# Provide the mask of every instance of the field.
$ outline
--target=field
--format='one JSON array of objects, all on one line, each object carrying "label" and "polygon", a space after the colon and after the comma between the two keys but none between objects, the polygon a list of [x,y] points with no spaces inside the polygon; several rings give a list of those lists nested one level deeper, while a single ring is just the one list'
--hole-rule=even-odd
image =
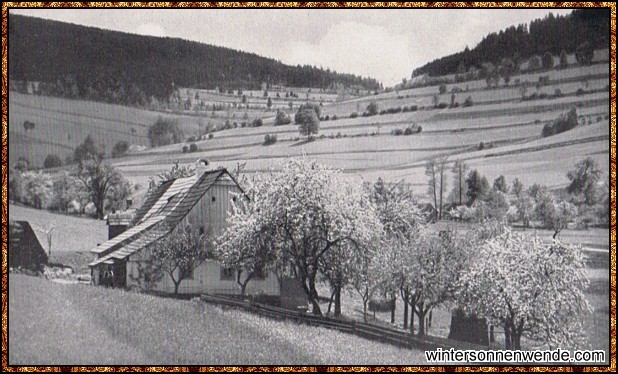
[{"label": "field", "polygon": [[423,352],[396,348],[335,331],[288,322],[274,321],[236,310],[227,310],[193,301],[182,301],[81,285],[62,285],[25,275],[11,274],[9,281],[9,348],[8,359],[10,365],[273,365],[370,365],[375,364],[398,365],[420,365],[425,363]]}]

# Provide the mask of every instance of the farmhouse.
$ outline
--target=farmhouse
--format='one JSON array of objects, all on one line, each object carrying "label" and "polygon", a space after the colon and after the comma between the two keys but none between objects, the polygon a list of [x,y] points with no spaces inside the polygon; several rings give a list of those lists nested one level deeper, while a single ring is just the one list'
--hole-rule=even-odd
[{"label": "farmhouse", "polygon": [[[198,160],[196,166],[196,175],[186,178],[180,178],[164,182],[150,190],[142,206],[137,209],[129,225],[124,226],[126,231],[110,233],[111,239],[90,250],[98,257],[89,264],[95,284],[126,288],[140,287],[140,280],[147,275],[143,267],[149,246],[178,229],[190,226],[215,237],[221,235],[226,225],[226,218],[231,208],[231,201],[237,198],[235,194],[244,192],[226,169],[208,170],[209,164],[207,160]],[[222,294],[240,294],[233,271],[224,268],[212,259],[208,259],[194,269],[189,277],[181,282],[178,293],[183,294],[217,293]],[[279,296],[281,287],[278,278],[273,274],[268,273],[253,279],[247,285],[246,293],[254,295]],[[170,276],[166,275],[155,283],[154,290],[169,293],[174,292],[174,285]],[[116,225],[115,230],[124,225]]]},{"label": "farmhouse", "polygon": [[17,221],[9,220],[9,243],[8,247],[9,267],[17,269],[17,268],[28,269],[37,272],[43,271],[44,266],[48,263],[48,255],[38,240],[35,233],[30,225],[28,221]]}]

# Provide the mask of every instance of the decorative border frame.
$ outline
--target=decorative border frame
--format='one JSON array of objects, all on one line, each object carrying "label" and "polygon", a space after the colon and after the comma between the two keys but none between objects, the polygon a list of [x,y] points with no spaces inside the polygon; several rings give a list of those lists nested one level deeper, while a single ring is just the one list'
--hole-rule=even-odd
[{"label": "decorative border frame", "polygon": [[[219,2],[215,3],[185,2],[176,3],[168,2],[9,2],[2,4],[2,211],[2,371],[19,372],[41,371],[46,372],[130,372],[187,372],[191,371],[208,372],[350,372],[398,372],[421,371],[443,372],[450,371],[464,372],[517,371],[529,372],[552,371],[572,372],[576,371],[605,372],[616,371],[616,5],[612,2],[536,2],[532,3],[512,2],[501,3],[493,2],[440,2],[436,3],[416,2],[395,3],[391,2],[350,2],[346,3],[326,2]],[[610,326],[610,365],[597,367],[539,366],[516,367],[512,366],[488,367],[443,367],[437,366],[407,367],[365,366],[361,367],[345,366],[313,366],[303,367],[273,366],[259,367],[255,366],[203,367],[191,366],[169,367],[135,366],[75,367],[68,366],[40,367],[9,366],[8,361],[8,207],[8,95],[8,12],[10,8],[24,8],[22,7],[39,8],[189,8],[286,8],[436,8],[569,8],[600,7],[611,8],[610,66],[611,79],[610,84],[610,188],[611,214],[610,237],[610,295],[611,299]]]}]

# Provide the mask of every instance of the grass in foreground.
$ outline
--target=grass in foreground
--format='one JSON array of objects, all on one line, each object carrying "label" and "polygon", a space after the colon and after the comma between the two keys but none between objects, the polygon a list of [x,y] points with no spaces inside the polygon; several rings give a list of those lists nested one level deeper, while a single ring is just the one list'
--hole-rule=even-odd
[{"label": "grass in foreground", "polygon": [[39,278],[11,273],[9,283],[9,365],[129,365],[133,364],[152,365],[366,365],[374,364],[395,365],[425,365],[424,352],[402,349],[331,330],[297,324],[293,322],[275,321],[237,310],[227,310],[197,302],[173,300],[115,290],[79,285],[60,285]]}]

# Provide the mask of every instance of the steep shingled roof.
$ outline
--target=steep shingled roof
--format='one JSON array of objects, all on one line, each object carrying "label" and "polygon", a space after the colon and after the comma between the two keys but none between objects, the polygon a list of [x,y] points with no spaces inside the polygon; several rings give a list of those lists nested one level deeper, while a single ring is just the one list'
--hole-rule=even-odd
[{"label": "steep shingled roof", "polygon": [[166,235],[175,228],[178,223],[187,215],[199,200],[222,176],[226,175],[242,190],[233,177],[224,169],[205,172],[197,181],[194,177],[178,179],[166,182],[150,193],[144,204],[148,209],[140,207],[134,220],[135,226],[116,237],[91,250],[92,253],[97,253],[99,257],[88,266],[95,266],[101,263],[108,263],[116,259],[124,259],[142,248]]}]

